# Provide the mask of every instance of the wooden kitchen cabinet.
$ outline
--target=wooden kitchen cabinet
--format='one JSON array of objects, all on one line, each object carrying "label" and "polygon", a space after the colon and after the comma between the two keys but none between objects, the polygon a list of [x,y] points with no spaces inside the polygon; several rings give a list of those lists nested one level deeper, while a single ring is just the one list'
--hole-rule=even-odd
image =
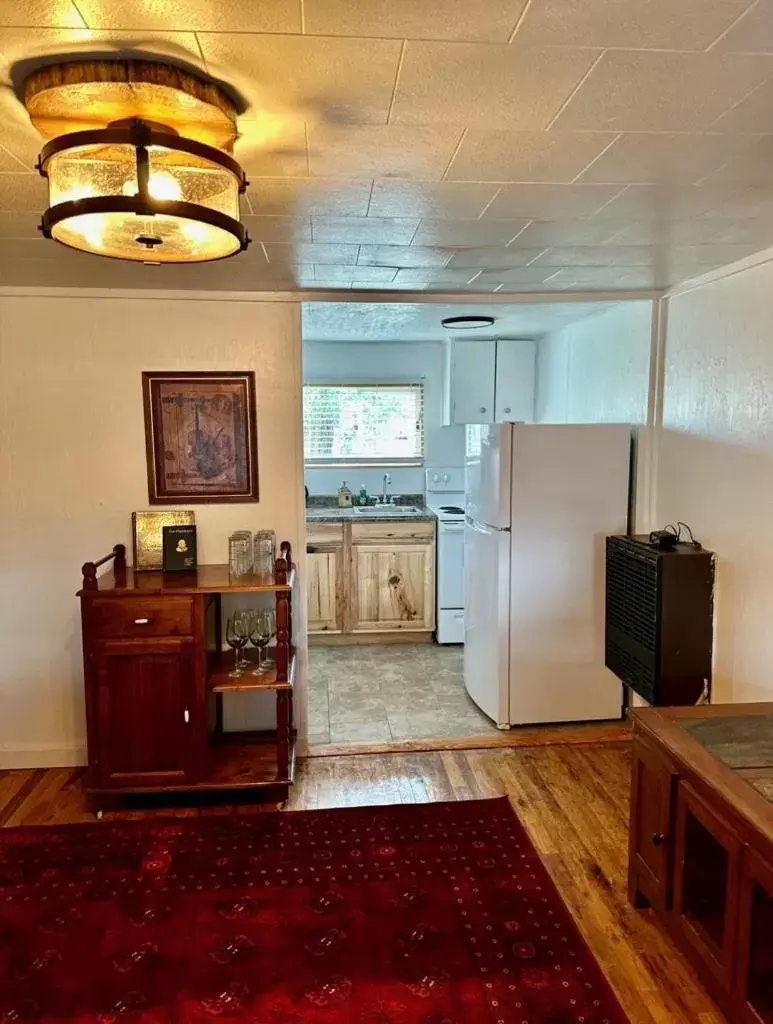
[{"label": "wooden kitchen cabinet", "polygon": [[773,862],[747,849],[742,860],[739,899],[739,925],[737,987],[737,998],[742,1012],[744,1024],[773,1024]]},{"label": "wooden kitchen cabinet", "polygon": [[534,418],[534,403],[536,343],[528,339],[494,340],[483,339],[478,341],[456,340],[449,342],[446,354],[446,384],[445,425],[476,423],[512,422],[531,422]]},{"label": "wooden kitchen cabinet", "polygon": [[310,633],[330,632],[335,633],[340,632],[341,627],[340,606],[340,591],[342,572],[342,548],[319,551],[308,551],[307,556],[307,574],[308,628]]},{"label": "wooden kitchen cabinet", "polygon": [[354,632],[432,630],[434,626],[434,544],[401,543],[354,544],[353,551],[353,617],[352,628]]}]

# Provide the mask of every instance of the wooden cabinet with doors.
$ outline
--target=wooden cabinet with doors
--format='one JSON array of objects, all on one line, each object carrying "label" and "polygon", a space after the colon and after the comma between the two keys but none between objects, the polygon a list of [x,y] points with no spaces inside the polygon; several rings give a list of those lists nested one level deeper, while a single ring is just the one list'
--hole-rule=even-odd
[{"label": "wooden cabinet with doors", "polygon": [[636,906],[651,905],[727,1017],[736,1024],[773,1024],[773,740],[773,704],[635,709],[630,824],[629,895]]},{"label": "wooden cabinet with doors", "polygon": [[[284,543],[273,574],[232,580],[225,565],[201,566],[193,573],[136,572],[126,566],[124,546],[118,544],[108,557],[83,565],[83,584],[80,590],[89,767],[85,786],[98,808],[114,796],[145,793],[173,793],[228,790],[264,791],[284,799],[293,780],[295,739],[292,703],[296,658],[292,642],[292,603],[295,592],[295,574],[289,545]],[[273,669],[261,675],[231,675],[232,663],[223,650],[222,595],[253,595],[275,604],[276,638]],[[262,691],[276,694],[277,728],[267,733],[224,731],[223,702],[231,692]],[[113,569],[99,576],[98,568],[112,560]]]},{"label": "wooden cabinet with doors", "polygon": [[431,519],[400,521],[386,520],[378,522],[359,522],[348,520],[341,524],[309,523],[307,546],[309,579],[307,601],[310,637],[314,643],[352,643],[431,640],[435,624],[435,522]]}]

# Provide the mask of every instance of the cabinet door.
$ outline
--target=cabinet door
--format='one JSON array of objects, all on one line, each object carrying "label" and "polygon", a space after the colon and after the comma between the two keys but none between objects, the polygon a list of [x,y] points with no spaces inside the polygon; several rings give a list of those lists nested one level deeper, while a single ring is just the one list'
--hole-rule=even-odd
[{"label": "cabinet door", "polygon": [[342,548],[330,549],[330,550],[309,552],[307,558],[307,585],[308,633],[339,632],[341,628],[340,607],[341,562]]},{"label": "cabinet door", "polygon": [[517,421],[530,422],[534,420],[535,367],[536,353],[536,344],[530,340],[497,341],[496,348],[495,398],[495,422],[512,422]]},{"label": "cabinet door", "polygon": [[678,785],[675,847],[674,918],[677,927],[692,950],[708,969],[720,988],[727,993],[732,992],[735,955],[735,930],[738,905],[738,880],[741,845],[734,829],[683,779]]},{"label": "cabinet door", "polygon": [[452,424],[489,423],[494,422],[496,341],[452,341],[450,379],[450,420]]},{"label": "cabinet door", "polygon": [[744,1021],[750,1024],[773,1024],[773,864],[747,848],[742,859],[738,923],[738,951],[737,998]]},{"label": "cabinet door", "polygon": [[629,896],[632,903],[639,904],[642,897],[655,908],[664,911],[670,904],[673,804],[677,778],[675,771],[653,746],[637,736],[634,744],[632,770],[629,863]]},{"label": "cabinet door", "polygon": [[192,720],[195,673],[195,646],[192,640],[165,639],[153,641],[104,641],[96,645],[98,777],[101,785],[111,787],[160,787],[191,781],[196,762],[193,737],[198,733]]},{"label": "cabinet door", "polygon": [[435,590],[434,573],[434,544],[378,545],[354,545],[353,552],[353,576],[354,631],[393,631],[402,630],[427,631],[435,628],[434,601]]}]

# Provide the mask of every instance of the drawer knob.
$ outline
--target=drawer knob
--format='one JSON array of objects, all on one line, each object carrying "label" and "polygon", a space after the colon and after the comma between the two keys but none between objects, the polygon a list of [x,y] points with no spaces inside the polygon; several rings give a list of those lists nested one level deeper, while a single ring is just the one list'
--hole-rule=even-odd
[{"label": "drawer knob", "polygon": [[663,833],[657,832],[652,835],[651,840],[653,844],[657,847],[661,846],[666,840],[666,837]]},{"label": "drawer knob", "polygon": [[149,625],[151,621],[149,617],[143,617],[134,619],[134,625]]}]

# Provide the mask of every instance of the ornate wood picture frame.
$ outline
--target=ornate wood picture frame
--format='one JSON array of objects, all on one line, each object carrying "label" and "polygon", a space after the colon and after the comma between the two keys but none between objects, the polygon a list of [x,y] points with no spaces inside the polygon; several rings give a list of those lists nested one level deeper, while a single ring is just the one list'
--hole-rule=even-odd
[{"label": "ornate wood picture frame", "polygon": [[255,371],[227,372],[150,371],[142,373],[149,500],[151,505],[253,502],[259,500]]}]

